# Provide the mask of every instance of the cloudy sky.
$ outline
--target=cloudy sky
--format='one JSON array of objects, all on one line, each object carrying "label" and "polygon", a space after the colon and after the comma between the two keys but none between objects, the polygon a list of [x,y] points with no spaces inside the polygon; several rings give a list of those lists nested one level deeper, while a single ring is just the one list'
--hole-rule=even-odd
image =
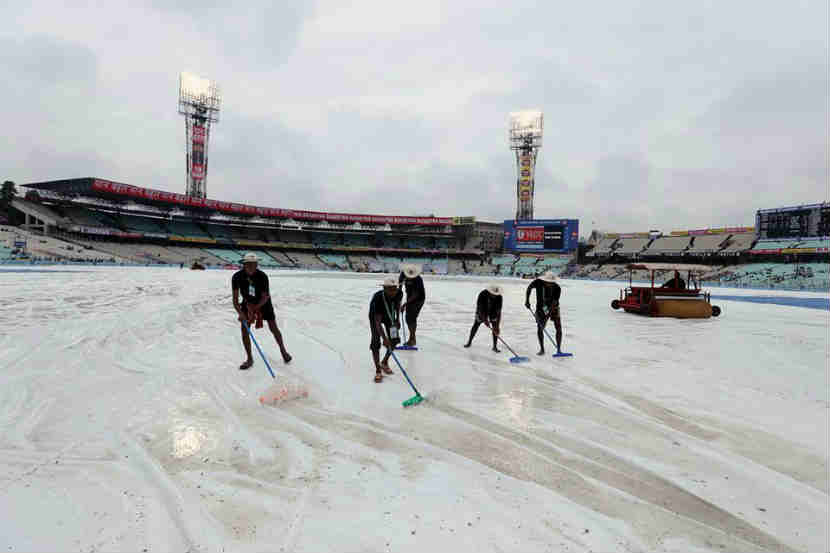
[{"label": "cloudy sky", "polygon": [[334,0],[236,3],[205,0],[88,3],[11,1],[0,4],[0,97],[4,132],[0,136],[1,177],[18,183],[93,175],[133,184],[184,193],[184,122],[176,112],[178,73],[187,70],[219,81],[224,97],[221,120],[211,136],[208,197],[275,207],[398,214],[472,215],[497,222],[515,213],[515,162],[506,142],[508,112],[533,107],[545,112],[545,138],[537,166],[536,217],[579,217],[583,235],[595,227],[609,231],[665,230],[754,223],[755,209],[828,200],[828,1],[773,2],[755,0],[608,2]]}]

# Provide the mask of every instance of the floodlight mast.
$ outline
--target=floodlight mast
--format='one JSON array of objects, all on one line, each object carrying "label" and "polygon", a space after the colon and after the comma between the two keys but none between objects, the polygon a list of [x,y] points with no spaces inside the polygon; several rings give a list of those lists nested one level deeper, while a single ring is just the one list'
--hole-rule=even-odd
[{"label": "floodlight mast", "polygon": [[538,151],[542,146],[543,123],[543,113],[538,110],[527,110],[523,111],[510,113],[509,140],[511,150],[516,152],[517,176],[517,203],[516,220],[533,220],[533,203],[535,188],[535,168]]},{"label": "floodlight mast", "polygon": [[179,90],[178,113],[185,117],[186,127],[186,196],[201,198],[206,198],[206,184],[208,165],[208,147],[211,123],[218,122],[221,103],[221,96],[218,86],[215,81],[204,79],[190,73],[182,72],[179,78]]}]

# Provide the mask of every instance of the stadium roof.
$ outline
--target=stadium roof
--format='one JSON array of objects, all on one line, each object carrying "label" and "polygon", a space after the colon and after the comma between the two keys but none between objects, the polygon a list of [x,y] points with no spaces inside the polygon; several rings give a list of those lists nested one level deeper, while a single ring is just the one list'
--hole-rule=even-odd
[{"label": "stadium roof", "polygon": [[97,178],[87,177],[24,184],[20,185],[29,189],[51,191],[58,194],[70,196],[77,195],[122,200],[130,200],[157,205],[187,209],[215,211],[243,215],[317,221],[327,221],[333,223],[355,223],[431,226],[453,225],[454,217],[417,217],[323,212],[263,207],[215,200],[190,197],[186,195],[130,185]]}]

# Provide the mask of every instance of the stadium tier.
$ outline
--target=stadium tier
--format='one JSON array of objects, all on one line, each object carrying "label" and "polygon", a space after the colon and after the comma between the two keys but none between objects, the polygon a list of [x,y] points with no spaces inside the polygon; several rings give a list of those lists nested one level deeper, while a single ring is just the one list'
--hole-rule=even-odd
[{"label": "stadium tier", "polygon": [[681,255],[689,246],[692,239],[688,236],[660,236],[652,241],[647,248],[648,253],[654,255]]},{"label": "stadium tier", "polygon": [[[827,280],[826,262],[830,248],[830,238],[812,231],[827,231],[830,213],[826,204],[758,213],[767,235],[760,237],[752,226],[670,232],[664,235],[657,231],[601,235],[576,249],[556,250],[560,239],[576,245],[577,220],[541,220],[529,226],[509,221],[472,226],[465,218],[413,217],[316,212],[262,207],[200,199],[90,178],[22,185],[27,191],[24,198],[15,198],[11,205],[25,216],[25,226],[0,235],[0,263],[31,260],[190,265],[197,262],[208,267],[237,267],[244,252],[257,252],[262,267],[285,269],[343,270],[397,273],[402,263],[419,263],[426,274],[463,274],[529,278],[547,270],[579,278],[611,279],[628,278],[624,265],[632,260],[655,261],[674,255],[683,263],[702,263],[713,266],[711,279],[743,285],[810,287]],[[535,241],[551,251],[528,251]],[[572,232],[564,232],[564,223],[573,224]],[[481,249],[486,234],[488,251]],[[507,241],[508,227],[515,231]]]}]

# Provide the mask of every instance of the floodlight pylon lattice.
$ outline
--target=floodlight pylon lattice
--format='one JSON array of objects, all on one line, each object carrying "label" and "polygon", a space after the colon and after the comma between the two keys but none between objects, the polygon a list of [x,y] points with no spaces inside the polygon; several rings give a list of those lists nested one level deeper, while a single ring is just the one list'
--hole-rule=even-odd
[{"label": "floodlight pylon lattice", "polygon": [[542,145],[543,123],[543,113],[538,110],[527,110],[510,113],[509,134],[509,141],[511,150],[515,151],[517,167],[517,203],[516,220],[533,220],[533,202],[535,190],[535,168],[538,152]]},{"label": "floodlight pylon lattice", "polygon": [[182,72],[179,77],[179,90],[178,113],[185,117],[186,127],[186,195],[198,198],[205,198],[208,163],[208,147],[211,124],[218,122],[221,103],[221,96],[219,88],[215,81],[202,78],[190,73]]}]

